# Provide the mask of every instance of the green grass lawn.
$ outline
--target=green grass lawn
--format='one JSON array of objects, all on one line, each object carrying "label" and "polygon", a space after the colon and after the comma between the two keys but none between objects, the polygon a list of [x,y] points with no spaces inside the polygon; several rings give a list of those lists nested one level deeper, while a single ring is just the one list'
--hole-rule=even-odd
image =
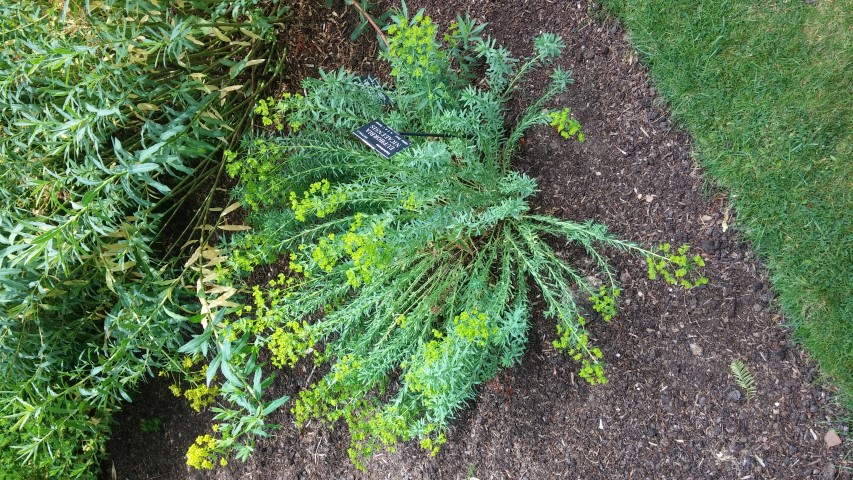
[{"label": "green grass lawn", "polygon": [[643,53],[659,91],[665,96],[676,118],[691,132],[698,155],[709,176],[727,191],[738,213],[738,222],[766,264],[785,314],[796,329],[796,334],[841,391],[843,404],[853,409],[853,127],[853,0],[818,0],[811,6],[805,0],[769,1],[739,0],[606,0],[612,12],[626,24],[635,46]]}]

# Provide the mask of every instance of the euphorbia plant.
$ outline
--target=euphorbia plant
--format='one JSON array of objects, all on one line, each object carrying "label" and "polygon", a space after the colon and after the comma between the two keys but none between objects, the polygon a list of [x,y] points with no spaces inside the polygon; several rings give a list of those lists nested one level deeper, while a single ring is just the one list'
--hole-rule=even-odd
[{"label": "euphorbia plant", "polygon": [[[526,129],[555,119],[543,106],[570,83],[570,73],[558,67],[551,69],[549,86],[540,99],[526,109],[513,129],[505,129],[507,104],[523,77],[551,63],[565,47],[561,38],[548,33],[535,38],[532,57],[515,60],[507,50],[480,36],[482,26],[459,16],[441,43],[436,38],[436,27],[422,11],[410,17],[404,7],[387,29],[390,47],[382,56],[390,65],[394,88],[376,87],[343,70],[304,81],[302,94],[288,94],[276,102],[264,102],[258,110],[282,132],[246,140],[244,154],[232,156],[228,171],[241,180],[236,196],[252,209],[249,220],[255,230],[231,239],[231,270],[239,273],[284,256],[290,269],[264,289],[254,288],[254,305],[241,309],[239,318],[219,324],[217,338],[244,339],[248,344],[269,349],[274,366],[291,366],[304,357],[331,365],[329,373],[301,391],[292,411],[299,425],[317,417],[331,423],[344,419],[351,433],[350,457],[358,464],[381,447],[392,449],[400,440],[419,439],[423,447],[435,454],[453,417],[475,396],[477,386],[519,361],[525,348],[531,313],[529,293],[538,289],[544,301],[544,315],[555,321],[558,335],[555,345],[578,361],[581,376],[593,384],[606,382],[601,351],[590,342],[578,298],[592,297],[595,309],[608,319],[615,313],[616,280],[600,249],[608,246],[648,256],[654,253],[610,235],[604,226],[589,222],[579,223],[531,213],[528,200],[536,189],[536,181],[511,169],[511,160]],[[430,135],[409,137],[412,145],[388,159],[364,145],[352,132],[377,118],[398,132],[426,132]],[[593,287],[581,272],[556,254],[545,238],[556,238],[582,246],[600,270],[603,286]],[[471,82],[477,59],[485,63],[485,79]]]}]

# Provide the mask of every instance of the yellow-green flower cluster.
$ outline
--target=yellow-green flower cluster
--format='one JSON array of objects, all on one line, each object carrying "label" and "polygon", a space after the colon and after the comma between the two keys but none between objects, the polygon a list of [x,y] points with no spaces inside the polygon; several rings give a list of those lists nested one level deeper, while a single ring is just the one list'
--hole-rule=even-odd
[{"label": "yellow-green flower cluster", "polygon": [[418,15],[412,19],[411,23],[404,21],[389,28],[389,54],[394,64],[391,74],[395,76],[404,75],[410,75],[414,78],[421,78],[428,74],[433,75],[440,73],[441,69],[436,60],[444,59],[444,53],[439,50],[435,40],[436,32],[436,27],[429,16]]},{"label": "yellow-green flower cluster", "polygon": [[382,266],[385,261],[384,254],[385,240],[385,223],[381,221],[374,222],[370,227],[363,227],[363,214],[357,213],[348,231],[342,237],[343,250],[352,260],[352,267],[346,271],[348,284],[356,288],[371,281],[376,269]]},{"label": "yellow-green flower cluster", "polygon": [[367,410],[367,400],[363,398],[354,399],[352,395],[354,390],[364,385],[357,382],[333,382],[327,376],[316,383],[300,391],[299,396],[291,410],[297,425],[303,425],[313,417],[320,419],[332,424],[344,417],[351,429],[357,410]]},{"label": "yellow-green flower cluster", "polygon": [[281,115],[273,110],[276,104],[276,103],[272,97],[267,97],[269,98],[259,100],[254,109],[254,113],[261,116],[261,121],[263,126],[268,127],[274,125],[276,130],[280,131],[284,128]]},{"label": "yellow-green flower cluster", "polygon": [[340,358],[334,365],[332,369],[332,377],[335,382],[341,382],[348,376],[353,373],[358,371],[362,367],[362,363],[360,359],[351,354],[347,354]]},{"label": "yellow-green flower cluster", "polygon": [[168,387],[173,396],[178,397],[182,396],[182,391],[179,385],[175,384],[173,384]]},{"label": "yellow-green flower cluster", "polygon": [[282,368],[286,366],[293,367],[298,360],[314,350],[316,341],[307,322],[303,321],[301,324],[295,320],[291,320],[284,325],[276,328],[270,337],[267,342],[267,347],[272,355],[272,362],[275,367]]},{"label": "yellow-green flower cluster", "polygon": [[687,278],[689,273],[694,270],[703,268],[705,264],[701,256],[696,255],[691,258],[687,254],[690,248],[688,244],[681,245],[676,251],[672,252],[670,243],[665,243],[657,247],[662,254],[663,258],[656,261],[650,256],[646,258],[649,278],[653,280],[660,274],[668,284],[674,285],[678,284],[685,289],[689,289],[709,283],[705,276],[698,276],[692,281]]},{"label": "yellow-green flower cluster", "polygon": [[181,362],[181,366],[188,371],[186,377],[189,382],[195,386],[186,390],[182,391],[179,385],[173,384],[168,387],[171,393],[176,397],[185,397],[188,401],[191,408],[198,412],[203,408],[211,404],[220,392],[218,386],[208,387],[206,384],[206,377],[208,366],[206,364],[196,371],[190,373],[189,370],[195,365],[196,360],[189,356],[185,356]]},{"label": "yellow-green flower cluster", "polygon": [[602,284],[598,294],[593,295],[589,298],[593,303],[593,308],[596,312],[600,313],[605,321],[608,322],[616,315],[616,300],[621,292],[621,290],[617,288],[612,288],[610,291]]},{"label": "yellow-green flower cluster", "polygon": [[[282,131],[284,128],[283,118],[285,113],[295,105],[297,105],[303,100],[303,96],[299,94],[292,94],[287,92],[282,95],[281,99],[277,102],[271,97],[259,100],[254,109],[254,113],[260,115],[262,124],[264,127],[274,126],[275,130]],[[300,126],[299,121],[291,120],[288,124],[294,132],[297,132]]]},{"label": "yellow-green flower cluster", "polygon": [[355,385],[361,386],[358,379],[351,374],[361,367],[360,360],[351,355],[346,355],[340,359],[334,367],[332,377],[324,379],[302,391],[292,410],[296,424],[302,424],[314,417],[323,419],[331,424],[343,418],[350,431],[350,446],[347,451],[349,456],[358,469],[364,470],[363,460],[382,449],[394,452],[398,442],[408,440],[415,436],[427,437],[421,442],[422,447],[428,450],[434,456],[442,444],[446,442],[446,437],[434,422],[412,428],[414,421],[409,415],[409,410],[404,411],[393,405],[378,409],[375,399],[353,399],[351,391]]},{"label": "yellow-green flower cluster", "polygon": [[187,461],[187,465],[200,470],[208,470],[212,469],[217,458],[216,447],[216,441],[209,433],[196,438],[195,442],[190,446],[186,454]]},{"label": "yellow-green flower cluster", "polygon": [[[319,417],[318,413],[322,410],[319,407],[320,404],[325,404],[323,401],[324,397],[318,390],[318,384],[314,384],[309,387],[301,390],[299,393],[299,398],[295,401],[294,405],[291,409],[291,413],[293,414],[294,420],[297,425],[302,425],[315,415]],[[325,384],[325,378],[318,383]]]},{"label": "yellow-green flower cluster", "polygon": [[[442,339],[442,335],[435,335],[436,339],[432,340],[426,344],[424,351],[424,363],[428,366],[435,364],[442,356],[445,349],[442,347],[446,346]],[[438,333],[434,329],[433,333]]]},{"label": "yellow-green flower cluster", "polygon": [[268,263],[273,260],[268,239],[262,232],[246,232],[232,238],[233,242],[232,247],[228,249],[226,262],[216,264],[213,268],[217,278],[231,285],[234,285],[234,278],[253,272],[258,265]]},{"label": "yellow-green flower cluster", "polygon": [[550,123],[563,138],[568,139],[575,135],[576,135],[579,142],[585,142],[585,136],[581,131],[581,125],[576,119],[569,117],[570,109],[566,107],[559,111],[550,112],[549,117],[552,119]]},{"label": "yellow-green flower cluster", "polygon": [[[579,376],[591,384],[603,384],[607,382],[603,366],[600,360],[603,356],[602,351],[597,347],[590,345],[587,333],[579,333],[575,331],[558,324],[557,331],[559,338],[553,342],[553,346],[559,351],[567,353],[572,359],[581,363],[581,367]],[[578,321],[580,326],[585,325],[585,320],[579,316]]]},{"label": "yellow-green flower cluster", "polygon": [[601,362],[584,359],[581,363],[581,368],[578,375],[592,385],[608,383],[605,375],[604,368]]},{"label": "yellow-green flower cluster", "polygon": [[296,192],[291,191],[289,197],[291,205],[295,218],[302,222],[306,221],[307,215],[311,212],[319,218],[323,218],[337,211],[347,199],[346,193],[338,192],[332,193],[330,182],[326,179],[310,184],[309,188],[300,199]]},{"label": "yellow-green flower cluster", "polygon": [[569,355],[576,361],[580,361],[583,355],[582,352],[587,352],[597,359],[602,357],[601,351],[596,347],[589,348],[589,339],[587,333],[580,333],[571,331],[558,324],[557,331],[560,336],[559,340],[554,342],[555,348],[561,351],[565,351]]},{"label": "yellow-green flower cluster", "polygon": [[436,423],[429,423],[421,433],[423,437],[420,442],[420,447],[428,451],[433,458],[438,452],[443,444],[447,441],[445,433],[442,432],[434,435],[437,429]]},{"label": "yellow-green flower cluster", "polygon": [[319,388],[320,384],[325,386],[326,382],[324,378],[318,384],[314,384],[300,391],[299,396],[291,410],[291,412],[297,425],[302,425],[314,416],[321,418],[326,416],[321,414],[329,411],[329,406],[326,398],[323,394],[323,389]]},{"label": "yellow-green flower cluster", "polygon": [[253,305],[244,305],[237,314],[246,314],[233,323],[233,331],[235,335],[245,332],[259,335],[270,327],[281,323],[279,306],[294,294],[288,288],[296,281],[291,278],[285,278],[283,274],[279,274],[277,279],[273,279],[268,282],[269,288],[265,290],[256,285],[252,287]]},{"label": "yellow-green flower cluster", "polygon": [[[189,401],[190,407],[197,412],[214,402],[219,393],[219,386],[208,387],[206,384],[202,384],[196,387],[188,389],[183,392],[183,396]],[[206,373],[207,366],[205,366],[204,371]]]},{"label": "yellow-green flower cluster", "polygon": [[[557,329],[558,339],[553,341],[553,345],[555,349],[561,352],[566,352],[569,348],[575,344],[573,337],[573,332],[569,329],[564,328],[561,324],[557,324],[556,329]],[[582,327],[587,323],[583,316],[578,316],[577,319],[578,324]]]},{"label": "yellow-green flower cluster", "polygon": [[337,236],[333,233],[329,233],[327,237],[319,240],[316,247],[312,250],[312,257],[318,267],[328,273],[332,271],[334,267],[338,262],[340,255],[338,246],[335,242]]},{"label": "yellow-green flower cluster", "polygon": [[365,404],[360,408],[351,410],[345,417],[351,436],[351,444],[347,451],[349,456],[358,469],[364,470],[363,460],[370,457],[383,448],[390,452],[395,452],[397,443],[401,440],[407,440],[410,436],[407,426],[412,420],[404,416],[396,406],[391,406],[380,410],[373,404]]},{"label": "yellow-green flower cluster", "polygon": [[427,343],[424,349],[424,353],[423,353],[425,365],[430,366],[434,364],[442,357],[447,345],[444,342],[445,336],[439,331],[435,329],[432,329],[432,334],[434,339]]},{"label": "yellow-green flower cluster", "polygon": [[403,208],[408,211],[416,211],[418,208],[418,204],[417,199],[414,193],[410,193],[401,203]]},{"label": "yellow-green flower cluster", "polygon": [[458,35],[459,33],[459,24],[457,21],[453,21],[448,25],[447,32],[443,36],[444,41],[451,47],[458,45],[459,41]]},{"label": "yellow-green flower cluster", "polygon": [[[303,244],[298,247],[299,252],[291,253],[289,257],[289,267],[291,271],[310,277],[319,270],[326,273],[331,273],[343,262],[349,262],[345,271],[348,284],[356,288],[371,282],[374,275],[387,261],[386,243],[385,239],[387,219],[377,220],[365,224],[365,214],[356,213],[347,231],[342,234],[330,233],[319,239],[313,247]],[[310,249],[310,258],[304,253]]]},{"label": "yellow-green flower cluster", "polygon": [[496,325],[490,325],[486,314],[474,309],[470,311],[464,311],[453,319],[454,328],[457,335],[481,346],[485,346],[489,337],[498,334],[498,329]]},{"label": "yellow-green flower cluster", "polygon": [[194,364],[193,358],[189,356],[185,356],[181,363],[184,369],[191,369]]},{"label": "yellow-green flower cluster", "polygon": [[277,292],[280,293],[281,289],[277,287],[285,288],[289,288],[296,283],[296,279],[292,277],[285,277],[284,273],[279,273],[277,277],[273,279],[269,280],[268,284],[271,289],[273,294]]}]

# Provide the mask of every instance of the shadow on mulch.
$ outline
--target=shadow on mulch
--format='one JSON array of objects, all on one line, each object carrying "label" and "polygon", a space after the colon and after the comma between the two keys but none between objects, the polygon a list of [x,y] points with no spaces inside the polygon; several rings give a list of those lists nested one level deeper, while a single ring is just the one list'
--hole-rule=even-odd
[{"label": "shadow on mulch", "polygon": [[[620,26],[595,14],[595,4],[530,0],[479,2],[409,1],[410,12],[423,6],[438,24],[448,26],[459,10],[490,23],[486,31],[518,55],[530,53],[534,36],[542,32],[560,33],[568,44],[560,64],[575,71],[576,84],[554,104],[569,106],[588,134],[586,143],[565,142],[544,126],[527,135],[517,166],[539,181],[540,192],[534,203],[535,210],[574,220],[590,219],[607,224],[620,237],[651,245],[663,242],[689,243],[706,258],[709,285],[685,293],[646,279],[644,261],[613,254],[625,292],[620,312],[611,324],[594,323],[592,330],[608,361],[609,384],[590,388],[576,377],[577,366],[552,350],[553,324],[536,317],[524,361],[483,386],[476,402],[453,424],[448,441],[435,459],[413,443],[373,458],[365,474],[356,470],[345,455],[349,440],[343,427],[332,430],[313,423],[299,432],[285,407],[272,418],[284,426],[274,437],[259,442],[255,453],[246,464],[232,459],[230,466],[209,472],[190,471],[183,456],[195,437],[209,430],[209,415],[197,414],[171,396],[162,380],[151,381],[118,416],[105,467],[115,469],[118,479],[310,479],[367,478],[427,479],[664,478],[693,479],[704,478],[851,479],[850,458],[844,459],[846,444],[829,450],[822,437],[833,427],[848,443],[846,427],[832,422],[837,412],[831,393],[813,384],[818,370],[789,339],[760,263],[736,235],[737,223],[722,194],[707,194],[706,184],[692,158],[689,136],[675,128]],[[354,12],[340,7],[328,10],[306,0],[300,1],[289,41],[292,61],[287,89],[296,90],[299,79],[321,67],[381,75],[374,36],[364,33],[355,44],[346,40],[359,21]],[[748,399],[732,379],[728,365],[735,359],[743,361],[756,377],[757,395]],[[287,379],[283,374],[270,395],[294,394],[309,371],[297,368]],[[540,92],[546,79],[535,79],[519,92],[519,105],[526,105]],[[164,428],[142,433],[139,422],[157,418]]]}]

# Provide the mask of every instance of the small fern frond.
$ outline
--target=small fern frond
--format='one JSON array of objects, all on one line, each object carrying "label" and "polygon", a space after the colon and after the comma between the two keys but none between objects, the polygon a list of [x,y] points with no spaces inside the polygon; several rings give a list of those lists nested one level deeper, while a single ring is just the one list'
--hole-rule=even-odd
[{"label": "small fern frond", "polygon": [[746,392],[748,398],[753,397],[756,393],[755,379],[744,363],[739,360],[733,360],[730,367],[737,384]]}]

